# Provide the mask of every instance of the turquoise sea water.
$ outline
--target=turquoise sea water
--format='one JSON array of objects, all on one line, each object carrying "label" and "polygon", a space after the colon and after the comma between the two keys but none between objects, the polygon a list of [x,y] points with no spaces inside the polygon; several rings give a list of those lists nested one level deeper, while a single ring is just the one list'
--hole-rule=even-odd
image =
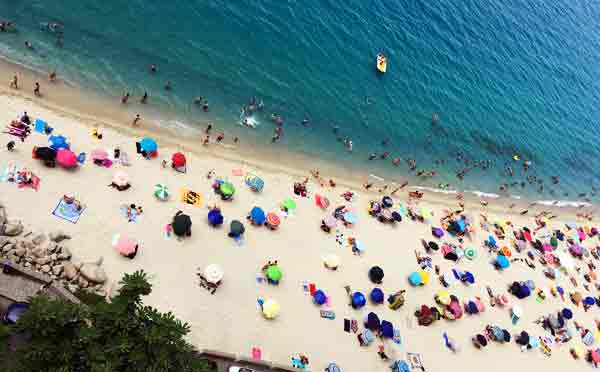
[{"label": "turquoise sea water", "polygon": [[[576,200],[600,181],[597,119],[600,112],[600,22],[600,8],[592,2],[574,0],[569,2],[464,0],[402,1],[398,0],[298,1],[117,1],[0,1],[0,17],[17,23],[19,33],[0,33],[0,53],[7,58],[40,69],[56,68],[62,76],[116,98],[128,90],[138,97],[146,90],[154,107],[160,107],[164,124],[178,122],[194,125],[212,119],[261,146],[268,146],[274,127],[267,117],[274,111],[285,117],[282,147],[399,178],[409,172],[405,161],[397,168],[390,163],[393,157],[416,158],[419,170],[435,168],[439,175],[422,183],[433,186],[444,182],[461,189],[498,192],[498,184],[522,181],[528,175],[536,175],[545,185],[543,193],[538,193],[539,184],[511,187],[508,193],[539,199]],[[257,130],[239,127],[240,108],[254,96],[265,102]],[[491,160],[492,166],[485,171],[475,167],[461,182],[453,174],[465,165],[454,158],[458,151],[470,160]],[[42,22],[60,22],[65,26],[62,47],[57,46],[56,35],[40,29]],[[388,72],[381,77],[375,73],[375,57],[380,51],[388,55]],[[207,114],[190,104],[193,96],[208,97],[212,111]],[[339,137],[352,139],[355,150],[350,154],[332,132],[334,125],[339,127]],[[511,158],[515,154],[534,163],[527,173]],[[369,153],[390,151],[389,160],[367,161]],[[161,87],[170,79],[175,89],[168,93]],[[506,164],[515,169],[514,177],[504,176]],[[157,64],[159,71],[154,76],[148,73],[148,65]],[[23,48],[25,39],[34,43],[35,52]],[[552,185],[551,175],[561,175],[560,185]],[[440,124],[433,126],[432,114],[439,114]],[[305,117],[311,121],[307,128],[299,124]],[[387,137],[390,142],[385,148],[380,142]]]}]

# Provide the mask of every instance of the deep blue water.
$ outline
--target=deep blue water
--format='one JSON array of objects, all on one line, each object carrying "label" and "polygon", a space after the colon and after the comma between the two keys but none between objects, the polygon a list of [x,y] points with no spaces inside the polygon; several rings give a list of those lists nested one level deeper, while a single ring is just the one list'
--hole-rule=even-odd
[{"label": "deep blue water", "polygon": [[[541,196],[537,192],[538,185],[512,188],[509,193],[544,199],[574,199],[600,181],[597,119],[600,112],[600,22],[600,6],[588,1],[551,2],[540,0],[450,0],[406,1],[402,0],[292,1],[119,1],[111,0],[11,1],[0,1],[0,17],[17,23],[18,34],[0,33],[0,52],[7,58],[41,69],[56,68],[62,76],[116,98],[127,90],[138,96],[147,89],[153,106],[161,108],[165,122],[176,120],[194,125],[213,119],[227,130],[245,134],[243,139],[267,147],[274,127],[267,117],[274,111],[285,117],[284,136],[278,146],[357,167],[375,167],[399,178],[409,172],[405,162],[399,167],[391,166],[392,157],[416,158],[418,169],[435,167],[435,159],[446,159],[445,163],[436,167],[439,176],[425,183],[431,185],[448,182],[460,188],[497,192],[499,183],[520,181],[534,173],[546,186]],[[266,104],[258,131],[238,126],[240,107],[255,95]],[[453,175],[462,165],[454,159],[459,150],[469,159],[490,160],[495,165],[486,171],[475,168],[461,182]],[[40,30],[40,22],[61,22],[64,26],[64,45],[58,48],[55,35]],[[382,76],[375,74],[375,57],[380,51],[388,55],[388,72]],[[193,96],[208,97],[212,111],[207,114],[190,104]],[[354,151],[348,154],[331,130],[339,125],[341,137],[353,139]],[[526,175],[511,157],[515,154],[534,163]],[[369,153],[390,151],[390,160],[366,161]],[[503,175],[506,162],[517,172],[512,179]],[[562,175],[559,186],[551,185],[550,175]],[[155,76],[148,73],[149,64],[156,64],[160,70]],[[22,47],[25,40],[33,41],[35,52]],[[162,87],[170,79],[175,89],[167,93]],[[439,114],[440,124],[432,126],[432,114]],[[299,124],[305,116],[311,120],[308,128]],[[391,139],[386,148],[380,144],[383,138]]]}]

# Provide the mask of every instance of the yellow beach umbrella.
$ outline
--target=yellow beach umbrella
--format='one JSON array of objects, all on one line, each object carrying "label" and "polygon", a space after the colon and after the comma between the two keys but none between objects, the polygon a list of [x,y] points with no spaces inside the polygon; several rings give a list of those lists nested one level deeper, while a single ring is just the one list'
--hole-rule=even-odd
[{"label": "yellow beach umbrella", "polygon": [[274,300],[270,299],[268,299],[263,303],[262,308],[263,314],[266,319],[272,319],[276,318],[279,314],[280,308],[279,304]]},{"label": "yellow beach umbrella", "polygon": [[449,305],[451,301],[450,296],[448,292],[444,290],[439,290],[435,295],[434,297],[436,301],[437,302],[443,305]]},{"label": "yellow beach umbrella", "polygon": [[418,273],[421,278],[422,284],[423,285],[425,285],[429,283],[430,277],[428,272],[423,270],[419,270]]},{"label": "yellow beach umbrella", "polygon": [[432,219],[432,215],[430,210],[424,207],[421,207],[420,210],[421,217],[425,220],[430,220]]}]

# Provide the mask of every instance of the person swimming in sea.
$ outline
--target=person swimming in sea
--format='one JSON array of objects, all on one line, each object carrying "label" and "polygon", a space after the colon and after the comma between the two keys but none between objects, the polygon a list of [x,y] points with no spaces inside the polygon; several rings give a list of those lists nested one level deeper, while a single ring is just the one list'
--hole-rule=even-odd
[{"label": "person swimming in sea", "polygon": [[305,119],[303,119],[301,123],[303,125],[301,126],[308,127],[309,125],[309,121],[306,117]]},{"label": "person swimming in sea", "polygon": [[202,108],[204,112],[209,112],[209,105],[207,100],[206,99],[203,103]]},{"label": "person swimming in sea", "polygon": [[411,171],[415,171],[416,169],[416,160],[414,159],[408,159],[407,161],[409,168]]},{"label": "person swimming in sea", "polygon": [[440,124],[439,123],[439,117],[437,113],[435,113],[432,115],[432,119],[431,123],[434,125]]},{"label": "person swimming in sea", "polygon": [[156,65],[152,64],[150,67],[150,71],[151,73],[155,73],[157,72],[157,68]]},{"label": "person swimming in sea", "polygon": [[377,158],[377,154],[375,153],[371,153],[368,158],[369,161],[373,160]]},{"label": "person swimming in sea", "polygon": [[395,166],[399,166],[402,160],[400,157],[397,157],[392,160],[392,164]]},{"label": "person swimming in sea", "polygon": [[172,90],[172,85],[171,81],[168,80],[165,85],[164,88],[165,90],[170,91]]},{"label": "person swimming in sea", "polygon": [[33,46],[31,42],[27,40],[26,42],[25,40],[25,44],[26,48],[27,48],[31,50],[35,49],[33,47]]}]

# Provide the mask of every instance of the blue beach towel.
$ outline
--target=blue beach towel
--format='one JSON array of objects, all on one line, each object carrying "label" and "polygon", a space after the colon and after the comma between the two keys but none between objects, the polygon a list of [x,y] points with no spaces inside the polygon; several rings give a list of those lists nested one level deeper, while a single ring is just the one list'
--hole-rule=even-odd
[{"label": "blue beach towel", "polygon": [[77,223],[81,215],[84,211],[86,207],[82,207],[81,210],[77,210],[75,204],[67,204],[62,198],[52,213],[54,215],[60,218],[68,221],[74,224]]},{"label": "blue beach towel", "polygon": [[44,134],[46,134],[47,123],[44,120],[40,119],[36,119],[34,125],[34,130],[39,133]]}]

